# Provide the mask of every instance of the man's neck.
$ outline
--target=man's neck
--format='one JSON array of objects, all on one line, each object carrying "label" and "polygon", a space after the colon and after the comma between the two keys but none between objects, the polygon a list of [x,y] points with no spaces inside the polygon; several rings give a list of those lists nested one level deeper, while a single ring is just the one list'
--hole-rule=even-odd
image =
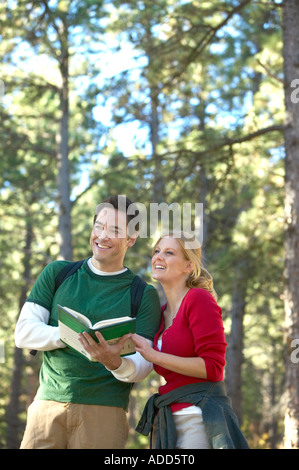
[{"label": "man's neck", "polygon": [[119,274],[127,270],[123,265],[117,267],[117,266],[114,267],[110,265],[107,269],[107,266],[101,264],[96,260],[92,257],[89,261],[88,263],[90,268],[94,273],[102,275],[106,275]]}]

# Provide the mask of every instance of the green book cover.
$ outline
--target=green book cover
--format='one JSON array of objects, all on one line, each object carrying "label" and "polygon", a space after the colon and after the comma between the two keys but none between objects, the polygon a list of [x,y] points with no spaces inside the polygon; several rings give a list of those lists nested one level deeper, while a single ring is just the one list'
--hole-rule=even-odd
[{"label": "green book cover", "polygon": [[[136,318],[126,317],[121,317],[113,319],[104,320],[92,325],[90,321],[86,316],[67,307],[64,307],[58,304],[58,321],[60,337],[63,342],[89,359],[89,360],[93,360],[81,344],[78,338],[79,334],[86,331],[97,341],[98,341],[94,331],[100,331],[105,340],[110,344],[117,342],[123,335],[136,332]],[[135,343],[129,338],[125,343],[120,356],[135,354]]]}]

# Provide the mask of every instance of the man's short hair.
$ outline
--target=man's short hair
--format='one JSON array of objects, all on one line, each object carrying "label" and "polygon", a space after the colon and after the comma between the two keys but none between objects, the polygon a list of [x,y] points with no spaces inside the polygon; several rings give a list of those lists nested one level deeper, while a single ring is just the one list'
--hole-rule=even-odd
[{"label": "man's short hair", "polygon": [[[102,209],[106,207],[111,208],[111,207],[115,209],[126,213],[127,221],[127,227],[129,222],[133,219],[139,215],[139,211],[135,203],[132,202],[128,197],[121,195],[114,195],[109,197],[104,200],[96,207],[95,212],[93,223],[94,224],[96,220],[98,215]],[[140,227],[139,221],[137,221],[134,227],[137,233],[139,231]]]}]

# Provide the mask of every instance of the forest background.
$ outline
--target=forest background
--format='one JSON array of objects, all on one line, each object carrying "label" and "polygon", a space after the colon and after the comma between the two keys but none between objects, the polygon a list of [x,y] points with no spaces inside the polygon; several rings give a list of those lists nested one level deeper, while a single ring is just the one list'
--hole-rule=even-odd
[{"label": "forest background", "polygon": [[[299,79],[298,0],[210,0],[206,1],[162,0],[103,1],[81,0],[2,0],[0,7],[1,32],[0,133],[0,251],[0,361],[1,380],[0,401],[0,448],[17,449],[24,430],[27,408],[36,392],[41,355],[34,356],[14,346],[14,328],[20,310],[41,269],[55,259],[82,259],[90,255],[89,239],[95,205],[110,194],[124,194],[148,207],[151,203],[204,204],[203,247],[205,262],[213,277],[223,315],[228,346],[225,381],[244,432],[252,448],[299,448],[299,378],[298,245]],[[129,411],[130,431],[129,448],[147,448],[148,441],[135,433],[134,428],[147,397],[158,389],[159,379],[154,373],[133,388]],[[154,285],[150,271],[151,238],[141,238],[127,256],[126,264]]]}]

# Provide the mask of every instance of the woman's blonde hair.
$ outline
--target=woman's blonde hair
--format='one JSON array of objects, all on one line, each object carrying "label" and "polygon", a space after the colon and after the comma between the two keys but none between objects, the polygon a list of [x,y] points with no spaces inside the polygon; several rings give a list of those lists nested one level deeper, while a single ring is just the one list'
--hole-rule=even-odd
[{"label": "woman's blonde hair", "polygon": [[171,237],[175,238],[181,247],[186,260],[191,261],[193,268],[186,281],[186,286],[190,288],[194,287],[198,287],[206,290],[210,292],[216,300],[217,295],[214,289],[213,284],[213,279],[211,275],[208,271],[203,265],[202,260],[202,252],[201,247],[198,241],[196,241],[194,236],[182,231],[177,232],[173,231],[162,235],[160,237],[153,247],[152,255],[153,255],[156,247],[159,242],[162,238]]}]

